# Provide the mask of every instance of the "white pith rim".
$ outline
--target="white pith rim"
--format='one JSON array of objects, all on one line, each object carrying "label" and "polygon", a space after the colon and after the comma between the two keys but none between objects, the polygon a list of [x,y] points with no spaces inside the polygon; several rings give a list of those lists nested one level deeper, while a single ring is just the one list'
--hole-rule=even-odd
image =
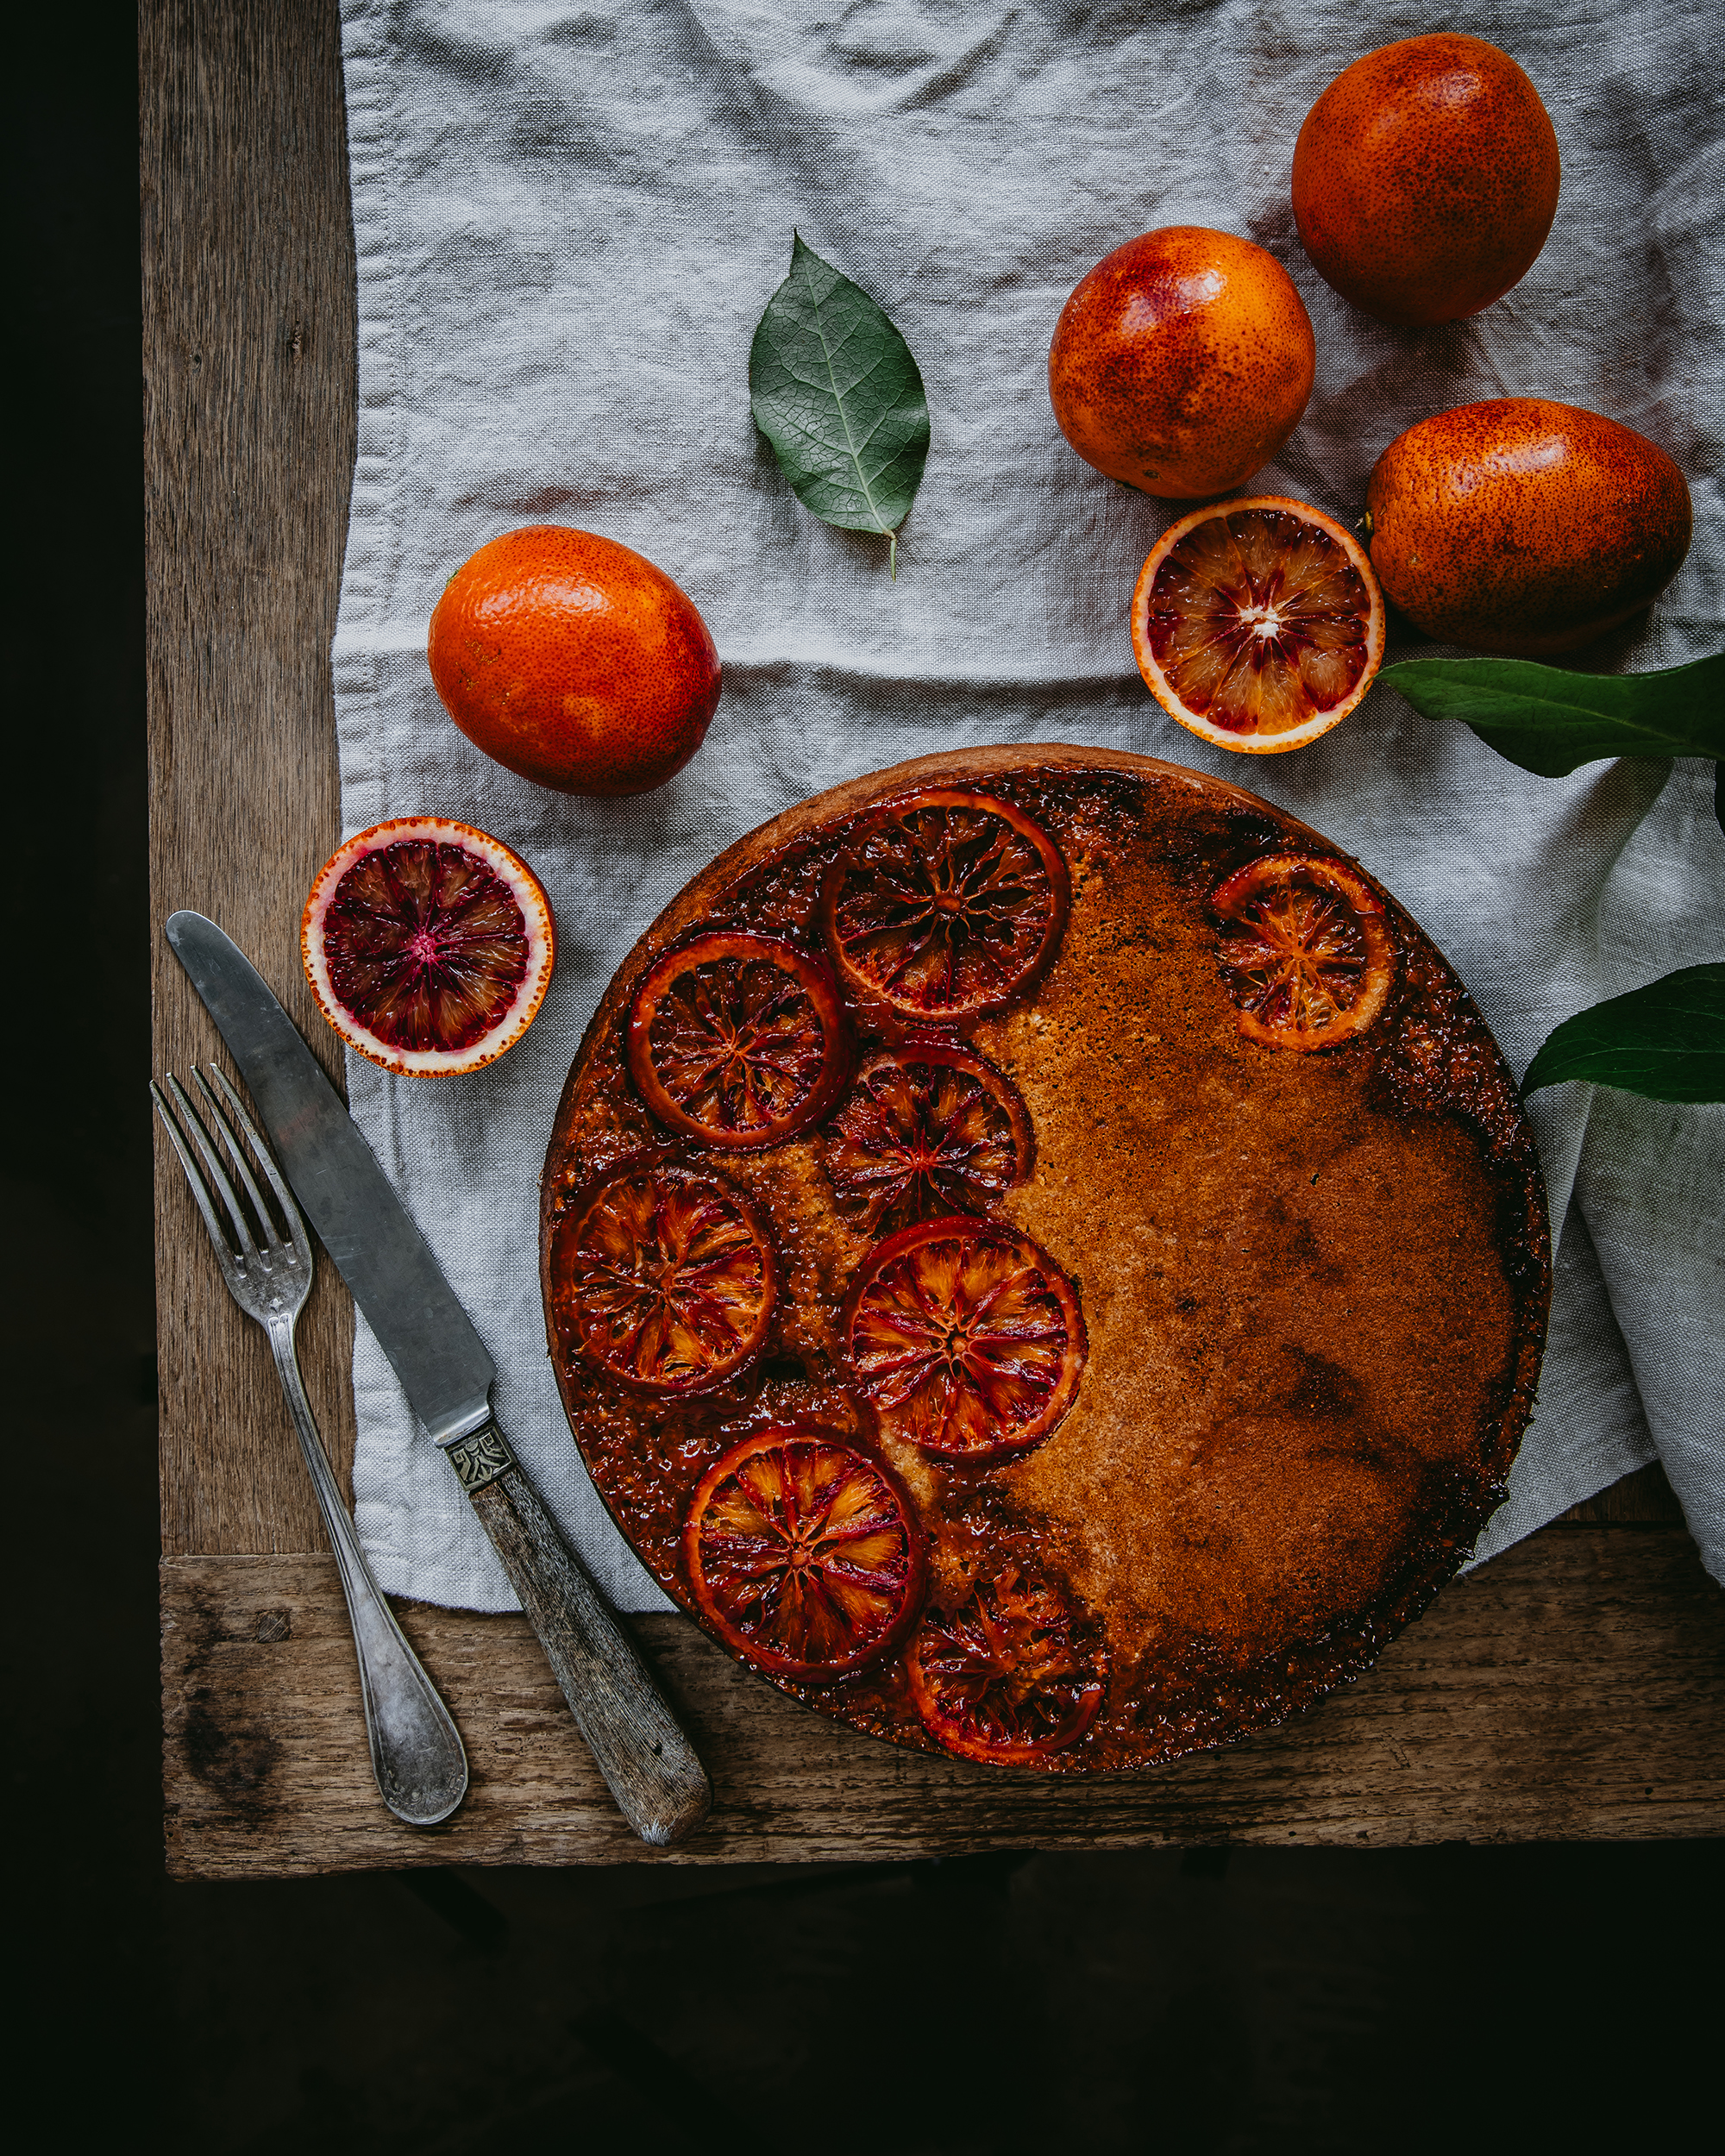
[{"label": "white pith rim", "polygon": [[[1278,755],[1307,743],[1331,730],[1354,710],[1371,686],[1383,660],[1388,617],[1382,590],[1365,550],[1338,522],[1314,511],[1314,505],[1289,498],[1254,497],[1209,504],[1185,515],[1162,534],[1146,560],[1133,591],[1129,624],[1135,658],[1145,683],[1163,709],[1198,737],[1239,754]],[[1349,559],[1376,601],[1368,632],[1367,660],[1358,685],[1341,703],[1297,727],[1273,736],[1242,736],[1213,724],[1187,709],[1159,666],[1147,635],[1140,630],[1157,572],[1170,550],[1189,532],[1208,521],[1243,511],[1284,511],[1313,523],[1342,542]],[[1259,634],[1270,633],[1270,622],[1258,624]]]},{"label": "white pith rim", "polygon": [[[450,818],[404,818],[386,820],[349,837],[318,873],[302,916],[301,952],[306,975],[324,1018],[346,1043],[373,1062],[398,1075],[438,1075],[469,1073],[493,1062],[524,1035],[543,1000],[555,963],[555,928],[549,901],[537,876],[514,851],[486,832]],[[522,982],[510,1006],[491,1030],[463,1050],[403,1050],[381,1039],[342,1005],[333,992],[323,943],[323,922],[342,877],[357,859],[392,844],[417,840],[455,845],[485,862],[512,893],[523,913],[528,940],[527,962]]]}]

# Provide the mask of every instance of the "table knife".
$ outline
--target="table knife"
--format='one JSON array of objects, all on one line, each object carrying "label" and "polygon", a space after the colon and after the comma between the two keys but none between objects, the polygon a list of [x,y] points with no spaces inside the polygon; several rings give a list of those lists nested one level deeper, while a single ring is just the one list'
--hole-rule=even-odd
[{"label": "table knife", "polygon": [[194,912],[179,911],[166,921],[166,936],[236,1062],[293,1191],[393,1367],[419,1422],[444,1453],[492,1541],[550,1663],[567,1702],[619,1807],[644,1841],[662,1847],[688,1834],[708,1813],[712,1789],[699,1759],[521,1465],[491,1411],[495,1365],[430,1250],[310,1048],[251,962],[217,925]]}]

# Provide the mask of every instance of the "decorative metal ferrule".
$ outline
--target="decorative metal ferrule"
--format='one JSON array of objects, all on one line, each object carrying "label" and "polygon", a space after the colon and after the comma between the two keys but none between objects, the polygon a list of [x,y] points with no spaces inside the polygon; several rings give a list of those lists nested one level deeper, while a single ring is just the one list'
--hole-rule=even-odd
[{"label": "decorative metal ferrule", "polygon": [[470,1495],[489,1485],[518,1463],[515,1455],[495,1422],[489,1422],[458,1438],[443,1448],[465,1491]]}]

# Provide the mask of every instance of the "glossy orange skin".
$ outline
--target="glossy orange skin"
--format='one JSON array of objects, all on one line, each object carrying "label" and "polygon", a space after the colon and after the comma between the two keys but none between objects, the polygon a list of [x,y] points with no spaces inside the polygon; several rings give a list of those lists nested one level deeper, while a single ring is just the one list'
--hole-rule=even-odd
[{"label": "glossy orange skin", "polygon": [[506,533],[481,547],[450,579],[431,617],[427,656],[437,693],[458,727],[489,756],[536,783],[563,792],[599,797],[625,796],[659,786],[688,761],[703,740],[719,699],[722,679],[717,650],[697,608],[676,584],[644,557],[610,539],[568,527],[539,524]]},{"label": "glossy orange skin", "polygon": [[1303,414],[1313,385],[1315,353],[1311,322],[1292,279],[1266,251],[1230,235],[1198,227],[1170,227],[1131,240],[1105,258],[1075,288],[1057,325],[1050,355],[1050,392],[1057,422],[1071,446],[1096,469],[1163,498],[1201,499],[1236,488],[1276,454]]},{"label": "glossy orange skin", "polygon": [[1554,401],[1513,398],[1461,406],[1419,423],[1392,442],[1377,461],[1368,488],[1371,561],[1389,599],[1430,636],[1490,653],[1537,657],[1567,652],[1596,639],[1648,605],[1675,574],[1689,548],[1693,514],[1684,474],[1663,448],[1610,419]]},{"label": "glossy orange skin", "polygon": [[1310,110],[1298,136],[1293,161],[1292,197],[1297,228],[1308,257],[1327,282],[1354,305],[1385,322],[1405,326],[1433,325],[1478,313],[1519,282],[1540,254],[1553,221],[1560,183],[1560,156],[1552,122],[1531,81],[1510,56],[1477,38],[1446,33],[1399,41],[1363,56],[1333,82]]}]

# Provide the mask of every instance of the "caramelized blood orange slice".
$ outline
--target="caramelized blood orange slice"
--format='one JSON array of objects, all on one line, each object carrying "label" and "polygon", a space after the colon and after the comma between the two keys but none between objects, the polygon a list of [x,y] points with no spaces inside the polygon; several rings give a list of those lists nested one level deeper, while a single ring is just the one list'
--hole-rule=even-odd
[{"label": "caramelized blood orange slice", "polygon": [[842,985],[853,1000],[912,1022],[958,1025],[1011,1001],[1039,978],[1057,950],[1070,907],[1070,880],[1064,862],[1047,833],[1006,801],[969,791],[936,789],[877,811],[841,854],[823,883],[822,924]]},{"label": "caramelized blood orange slice", "polygon": [[628,1058],[636,1083],[652,1113],[668,1127],[718,1145],[762,1149],[782,1142],[823,1118],[843,1087],[853,1059],[848,1021],[829,973],[819,960],[778,939],[738,931],[712,931],[663,955],[649,972],[637,996],[628,1027]]},{"label": "caramelized blood orange slice", "polygon": [[634,1391],[653,1395],[699,1395],[726,1384],[755,1361],[765,1342],[776,1288],[776,1269],[769,1238],[748,1200],[721,1177],[652,1156],[625,1165],[588,1187],[556,1223],[551,1259],[553,1307],[561,1335],[592,1366]]},{"label": "caramelized blood orange slice", "polygon": [[904,1229],[869,1251],[847,1296],[841,1319],[840,1351],[883,1426],[936,1457],[979,1464],[1021,1451],[1051,1433],[1071,1407],[1083,1367],[1088,1343],[1076,1291],[1059,1267],[1028,1238],[1004,1223],[950,1216]]},{"label": "caramelized blood orange slice", "polygon": [[1212,894],[1210,906],[1223,924],[1217,952],[1246,1037],[1270,1045],[1302,1050],[1323,1050],[1358,1034],[1381,1015],[1394,979],[1394,953],[1382,903],[1358,873],[1336,860],[1290,853],[1269,856],[1250,862],[1226,879]]},{"label": "caramelized blood orange slice", "polygon": [[906,1660],[913,1695],[925,1724],[947,1751],[1001,1765],[1030,1764],[1072,1744],[1089,1727],[1104,1691],[1101,1653],[1081,1642],[1070,1600],[1054,1584],[1009,1564],[991,1579],[979,1581],[968,1601],[953,1612],[933,1610],[925,1616]]},{"label": "caramelized blood orange slice", "polygon": [[868,1233],[947,1213],[989,1210],[1007,1189],[1027,1178],[1033,1158],[1033,1138],[1028,1113],[1016,1087],[987,1060],[963,1049],[934,1044],[915,1044],[875,1054],[863,1063],[821,1140],[822,1156],[841,1212]]},{"label": "caramelized blood orange slice", "polygon": [[1385,633],[1384,602],[1366,552],[1342,524],[1307,504],[1266,496],[1196,510],[1169,527],[1144,565],[1132,602],[1131,624],[1135,655],[1146,684],[1165,711],[1195,734],[1220,746],[1254,753],[1276,753],[1299,747],[1339,724],[1364,696],[1382,661]]},{"label": "caramelized blood orange slice", "polygon": [[738,1654],[768,1673],[823,1682],[873,1664],[898,1643],[916,1614],[924,1581],[923,1547],[909,1501],[886,1466],[825,1430],[794,1426],[752,1436],[722,1456],[698,1486],[684,1532],[684,1554],[697,1601],[710,1623]]},{"label": "caramelized blood orange slice", "polygon": [[555,939],[550,908],[537,877],[512,850],[483,831],[448,819],[407,817],[381,823],[349,838],[320,869],[303,912],[302,960],[321,1012],[346,1043],[371,1061],[401,1075],[472,1072],[493,1061],[521,1037],[538,1010],[552,973]]}]

